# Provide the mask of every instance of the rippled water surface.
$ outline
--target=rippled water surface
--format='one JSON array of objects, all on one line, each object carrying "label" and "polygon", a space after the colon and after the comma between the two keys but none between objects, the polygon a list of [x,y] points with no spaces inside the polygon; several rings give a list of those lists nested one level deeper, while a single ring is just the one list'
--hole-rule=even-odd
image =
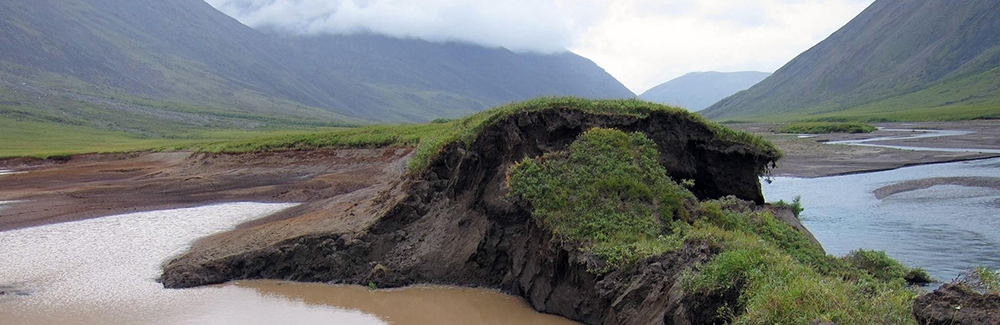
[{"label": "rippled water surface", "polygon": [[790,200],[800,194],[805,210],[801,217],[804,225],[813,232],[829,254],[842,255],[859,248],[883,250],[908,266],[921,266],[938,280],[949,281],[963,271],[980,264],[1000,269],[1000,191],[995,189],[952,185],[939,185],[924,189],[894,194],[879,201],[873,193],[875,189],[905,181],[937,177],[1000,177],[1000,158],[975,161],[910,167],[891,171],[811,179],[777,178],[770,184],[762,184],[767,201]]},{"label": "rippled water surface", "polygon": [[242,222],[268,215],[291,206],[287,204],[235,203],[188,209],[138,213],[0,232],[0,290],[8,293],[0,297],[0,324],[387,324],[572,324],[564,319],[535,312],[521,299],[486,290],[429,287],[370,291],[365,288],[263,281],[252,281],[213,287],[179,290],[167,290],[154,280],[160,275],[161,264],[171,257],[181,253],[197,238],[229,229]]}]

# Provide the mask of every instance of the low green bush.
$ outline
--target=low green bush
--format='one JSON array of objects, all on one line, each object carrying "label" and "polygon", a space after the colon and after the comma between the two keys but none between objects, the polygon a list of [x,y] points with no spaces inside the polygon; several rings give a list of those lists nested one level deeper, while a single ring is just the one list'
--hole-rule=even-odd
[{"label": "low green bush", "polygon": [[675,220],[690,220],[690,210],[696,200],[690,192],[670,179],[657,160],[656,144],[640,132],[628,134],[617,130],[596,128],[583,133],[565,152],[546,155],[536,159],[525,159],[511,168],[508,177],[512,195],[520,196],[532,204],[534,217],[545,227],[564,238],[582,244],[585,249],[606,262],[606,266],[593,271],[599,272],[625,267],[639,259],[675,249],[682,244],[672,231]]},{"label": "low green bush", "polygon": [[801,196],[797,196],[789,203],[783,200],[779,200],[778,202],[772,204],[777,207],[786,208],[790,209],[793,213],[796,218],[800,218],[800,214],[805,210],[801,203]]}]

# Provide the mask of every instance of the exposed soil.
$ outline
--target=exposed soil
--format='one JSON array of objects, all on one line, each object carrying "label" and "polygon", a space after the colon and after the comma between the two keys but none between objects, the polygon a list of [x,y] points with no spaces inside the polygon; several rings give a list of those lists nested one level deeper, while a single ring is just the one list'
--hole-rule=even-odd
[{"label": "exposed soil", "polygon": [[350,149],[237,154],[152,153],[85,155],[63,160],[10,159],[0,161],[0,168],[24,173],[0,176],[0,201],[17,201],[0,209],[0,231],[123,213],[205,205],[210,203],[242,201],[269,202],[302,202],[306,204],[263,221],[277,220],[292,215],[308,215],[325,216],[324,205],[335,203],[328,199],[369,188],[399,178],[405,171],[404,161],[412,149]]},{"label": "exposed soil", "polygon": [[[716,139],[703,124],[670,114],[652,113],[648,118],[592,115],[573,110],[554,110],[519,114],[490,125],[468,146],[458,143],[447,146],[423,174],[409,176],[360,196],[357,191],[331,199],[343,205],[331,205],[325,218],[297,217],[256,225],[208,238],[165,266],[161,280],[166,287],[187,287],[217,283],[235,279],[260,278],[344,283],[392,287],[428,283],[494,288],[525,298],[535,309],[590,324],[708,324],[721,322],[714,311],[725,305],[737,306],[737,291],[692,294],[682,291],[680,283],[682,272],[708,260],[718,249],[692,241],[677,251],[642,261],[632,268],[601,274],[591,273],[603,263],[535,223],[525,202],[506,196],[506,171],[511,162],[566,148],[582,131],[597,126],[644,132],[659,145],[661,162],[674,179],[695,179],[694,193],[703,198],[732,195],[751,201],[762,202],[758,176],[773,159],[741,144]],[[294,237],[284,230],[295,224],[302,225]],[[274,239],[269,243],[259,244],[257,238]]]},{"label": "exposed soil", "polygon": [[913,313],[919,325],[947,325],[1000,324],[1000,295],[994,294],[984,295],[960,285],[944,284],[938,289],[931,293],[918,297],[913,303]]},{"label": "exposed soil", "polygon": [[[918,134],[918,132],[882,130],[866,134],[826,134],[808,138],[800,138],[796,135],[782,134],[775,134],[770,131],[778,126],[774,124],[733,124],[727,126],[763,136],[781,149],[785,154],[772,171],[773,176],[818,177],[895,169],[908,166],[998,157],[1000,154],[985,153],[916,151],[885,148],[823,144],[830,141],[866,139],[891,136],[896,137]],[[976,121],[901,123],[883,123],[876,126],[891,129],[918,129],[975,131],[967,135],[874,142],[879,144],[890,145],[941,148],[963,148],[1000,149],[1000,121],[992,120]]]}]

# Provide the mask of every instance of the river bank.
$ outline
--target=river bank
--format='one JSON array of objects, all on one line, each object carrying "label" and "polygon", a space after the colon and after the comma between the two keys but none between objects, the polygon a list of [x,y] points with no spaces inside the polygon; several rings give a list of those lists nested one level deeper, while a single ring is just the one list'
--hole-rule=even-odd
[{"label": "river bank", "polygon": [[[813,178],[897,169],[901,167],[1000,157],[996,150],[1000,150],[1000,121],[986,120],[980,121],[891,123],[879,123],[880,130],[865,134],[826,134],[805,136],[790,134],[775,134],[771,130],[777,128],[778,124],[732,124],[727,126],[762,136],[773,143],[783,151],[784,156],[772,171],[773,176]],[[962,149],[981,149],[989,152],[922,150],[911,150],[872,146],[877,145],[923,148]],[[946,136],[919,137],[929,132],[919,130],[938,130],[969,131]],[[866,142],[866,146],[827,144],[831,142],[872,139],[882,138],[886,140]]]}]

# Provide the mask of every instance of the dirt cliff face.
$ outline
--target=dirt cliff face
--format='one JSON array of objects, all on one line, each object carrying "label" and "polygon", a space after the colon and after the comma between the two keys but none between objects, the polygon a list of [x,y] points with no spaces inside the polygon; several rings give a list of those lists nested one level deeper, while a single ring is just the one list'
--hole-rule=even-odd
[{"label": "dirt cliff face", "polygon": [[[233,279],[264,278],[378,285],[382,288],[427,283],[496,288],[526,298],[535,309],[590,324],[706,324],[716,322],[714,312],[723,304],[736,305],[738,292],[721,292],[714,296],[689,296],[679,287],[682,271],[707,260],[716,253],[707,245],[691,241],[678,251],[639,262],[632,268],[599,275],[587,271],[602,263],[536,225],[526,203],[507,196],[506,172],[512,162],[567,148],[583,132],[594,127],[614,128],[629,132],[640,131],[656,142],[660,153],[659,161],[675,180],[694,179],[693,191],[700,199],[733,195],[746,200],[763,203],[758,177],[775,158],[755,151],[743,144],[718,140],[705,125],[685,116],[655,112],[646,117],[595,115],[575,110],[559,109],[517,114],[488,125],[471,144],[453,143],[445,147],[426,170],[382,187],[377,194],[355,198],[354,205],[328,214],[355,226],[291,237],[266,247],[250,250],[230,250],[225,255],[209,247],[198,247],[165,265],[161,280],[166,287],[177,288],[218,283]],[[271,231],[271,224],[258,224],[251,230],[258,233]],[[240,234],[229,234],[222,242],[240,242]]]}]

